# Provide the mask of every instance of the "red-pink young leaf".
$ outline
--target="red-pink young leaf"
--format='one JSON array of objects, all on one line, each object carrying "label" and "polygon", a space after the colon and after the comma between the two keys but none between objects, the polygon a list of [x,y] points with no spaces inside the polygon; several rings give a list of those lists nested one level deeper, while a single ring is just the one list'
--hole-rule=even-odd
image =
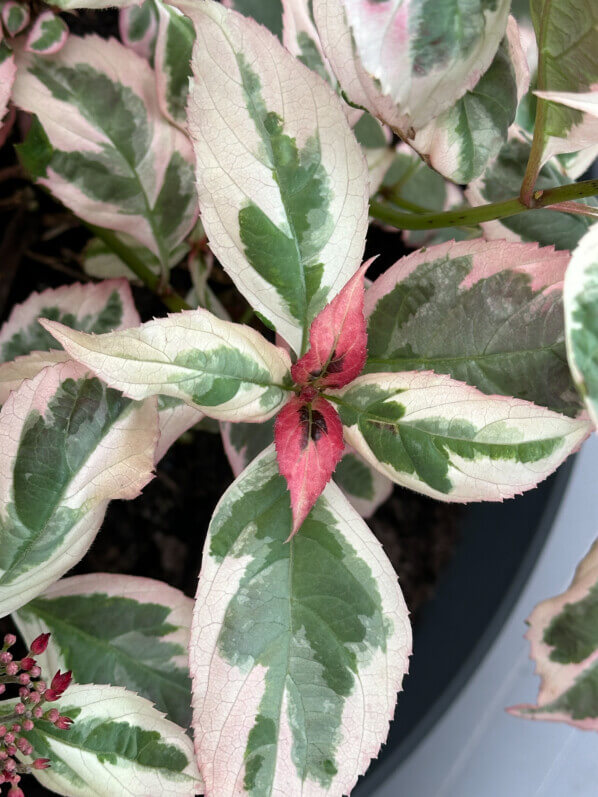
[{"label": "red-pink young leaf", "polygon": [[342,426],[335,408],[327,401],[319,397],[310,402],[298,395],[290,400],[278,414],[275,424],[275,441],[279,470],[286,480],[291,496],[291,504],[293,519],[292,537],[298,530],[330,479],[342,455],[344,448]]},{"label": "red-pink young leaf", "polygon": [[364,282],[365,272],[372,261],[368,261],[358,271],[339,293],[315,318],[310,327],[310,349],[293,366],[291,372],[295,383],[302,386],[316,383],[320,386],[340,388],[348,384],[360,374],[365,364],[367,353],[367,336],[364,312]]}]

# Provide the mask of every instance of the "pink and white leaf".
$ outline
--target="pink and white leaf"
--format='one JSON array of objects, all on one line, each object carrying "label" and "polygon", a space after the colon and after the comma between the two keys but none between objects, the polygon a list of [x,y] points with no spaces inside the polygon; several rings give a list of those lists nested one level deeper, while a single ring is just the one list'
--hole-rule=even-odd
[{"label": "pink and white leaf", "polygon": [[92,335],[75,331],[53,321],[43,321],[42,325],[54,336],[75,360],[84,364],[111,386],[138,400],[154,395],[163,395],[178,399],[212,417],[222,420],[261,422],[273,416],[285,403],[289,394],[284,385],[289,377],[290,359],[286,352],[270,343],[252,328],[222,320],[205,310],[199,309],[175,314],[148,322],[136,328],[99,335]]},{"label": "pink and white leaf", "polygon": [[1,14],[2,18],[2,22],[9,36],[14,37],[23,31],[29,23],[30,19],[30,12],[28,6],[16,0],[9,0],[3,5]]},{"label": "pink and white leaf", "polygon": [[[164,118],[159,107],[154,73],[147,61],[114,39],[103,39],[97,36],[71,36],[60,53],[42,57],[24,51],[18,54],[18,75],[13,89],[16,106],[36,115],[51,145],[42,164],[32,151],[29,161],[37,181],[86,222],[116,231],[128,233],[157,256],[164,271],[168,269],[171,255],[193,226],[197,215],[197,199],[194,185],[191,146],[185,135]],[[30,144],[26,140],[22,147],[22,158],[27,162]],[[61,92],[53,93],[51,87],[59,73]]]},{"label": "pink and white leaf", "polygon": [[595,598],[598,581],[598,540],[579,565],[569,588],[559,596],[545,600],[535,607],[527,622],[529,626],[526,636],[530,643],[530,654],[541,680],[537,704],[521,704],[507,709],[512,715],[523,718],[567,723],[583,730],[598,731],[598,700],[594,687],[598,662],[598,638],[595,621]]},{"label": "pink and white leaf", "polygon": [[[60,709],[70,707],[84,727],[91,727],[102,731],[102,744],[98,746],[86,745],[82,739],[69,738],[68,733],[43,736],[54,765],[43,770],[33,770],[36,778],[48,791],[80,797],[91,795],[129,795],[133,797],[145,797],[149,794],[187,797],[201,793],[202,785],[194,757],[193,742],[181,727],[170,721],[148,700],[132,691],[116,686],[72,684],[59,702],[52,704]],[[115,749],[111,749],[109,739],[117,739],[123,732],[123,726],[133,739],[148,735],[157,750],[168,750],[170,761],[178,764],[167,769],[156,756],[140,755],[148,749],[115,744]],[[23,757],[28,764],[32,763],[32,757]]]},{"label": "pink and white leaf", "polygon": [[[192,676],[195,741],[207,793],[227,797],[252,793],[322,795],[349,794],[386,737],[411,649],[408,614],[396,577],[378,541],[333,482],[327,486],[300,531],[287,543],[293,525],[286,484],[279,474],[272,445],[230,486],[215,511],[206,542],[195,605],[190,647],[190,667]],[[299,765],[306,743],[312,752],[309,767]],[[261,728],[267,730],[270,743],[262,744]]]},{"label": "pink and white leaf", "polygon": [[45,56],[54,54],[60,51],[67,41],[69,34],[69,29],[63,19],[48,10],[41,13],[37,18],[27,36],[25,44],[25,52],[34,53]]},{"label": "pink and white leaf", "polygon": [[342,426],[335,408],[326,400],[318,397],[311,401],[307,401],[298,396],[290,400],[277,415],[275,425],[275,441],[279,470],[286,479],[291,498],[293,521],[291,536],[296,534],[330,479],[342,455],[344,447]]},{"label": "pink and white leaf", "polygon": [[129,5],[119,11],[118,21],[120,37],[124,45],[150,62],[154,54],[158,27],[157,15],[152,0],[145,0],[139,5]]},{"label": "pink and white leaf", "polygon": [[[320,309],[339,292],[361,263],[367,224],[368,187],[366,162],[346,119],[342,104],[329,84],[290,55],[266,28],[212,0],[200,3],[182,2],[176,3],[193,21],[197,36],[192,59],[193,75],[188,109],[189,129],[197,160],[197,180],[202,218],[213,251],[252,306],[299,352],[305,332]],[[297,154],[282,163],[275,138],[280,136],[290,143]],[[302,182],[301,201],[292,187],[296,179]],[[276,130],[263,122],[277,119]],[[304,174],[304,163],[315,166]],[[289,256],[278,256],[282,245]]]},{"label": "pink and white leaf", "polygon": [[337,394],[342,398],[339,411],[347,442],[372,466],[396,483],[438,499],[450,502],[501,501],[531,489],[553,472],[569,455],[575,452],[593,427],[585,418],[574,419],[524,401],[506,396],[486,395],[475,388],[446,376],[423,371],[398,373],[377,373],[359,377]]},{"label": "pink and white leaf", "polygon": [[367,337],[364,313],[365,272],[372,261],[367,261],[332,301],[316,317],[310,327],[310,349],[292,367],[291,372],[294,382],[301,386],[316,384],[323,387],[340,388],[347,384],[360,374],[365,364],[367,353]]},{"label": "pink and white leaf", "polygon": [[[88,369],[72,361],[48,367],[11,394],[0,411],[0,443],[3,454],[0,465],[0,537],[2,548],[0,595],[0,612],[3,616],[20,607],[42,592],[81,559],[93,541],[102,521],[108,502],[115,498],[135,498],[152,477],[158,430],[156,402],[152,399],[139,403],[128,402],[113,393],[108,395],[106,387],[91,376]],[[69,417],[77,417],[79,423],[64,425],[64,412]],[[113,406],[107,417],[106,401]]]},{"label": "pink and white leaf", "polygon": [[369,0],[314,0],[314,14],[323,49],[346,95],[351,102],[368,110],[406,138],[412,138],[415,132],[456,102],[463,94],[474,86],[490,65],[505,31],[510,4],[501,0],[492,11],[484,11],[479,4],[470,12],[477,26],[477,34],[466,48],[456,46],[449,56],[443,49],[445,43],[441,35],[435,42],[420,38],[420,32],[427,29],[421,18],[427,7],[419,0],[395,3],[374,3]]},{"label": "pink and white leaf", "polygon": [[9,101],[11,97],[13,85],[15,80],[17,69],[13,52],[0,41],[0,130],[6,123],[5,117],[8,109]]}]

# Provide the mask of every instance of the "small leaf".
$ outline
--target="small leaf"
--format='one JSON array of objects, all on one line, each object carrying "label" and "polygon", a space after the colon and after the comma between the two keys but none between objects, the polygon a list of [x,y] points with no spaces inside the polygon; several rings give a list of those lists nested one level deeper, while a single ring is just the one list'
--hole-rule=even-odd
[{"label": "small leaf", "polygon": [[27,37],[25,45],[25,52],[35,53],[45,55],[50,55],[56,53],[63,48],[69,35],[69,30],[64,20],[57,16],[51,11],[43,11],[36,20]]},{"label": "small leaf", "polygon": [[367,226],[367,168],[338,98],[326,83],[290,55],[265,28],[211,0],[200,3],[181,2],[177,4],[193,21],[197,36],[192,63],[194,76],[189,98],[189,129],[197,160],[197,182],[203,222],[213,251],[250,304],[290,343],[295,351],[300,352],[313,317],[336,295],[360,264]]},{"label": "small leaf", "polygon": [[15,0],[8,0],[8,2],[4,3],[2,9],[2,21],[9,36],[14,37],[25,29],[29,23],[30,19],[30,12],[28,7],[24,4]]},{"label": "small leaf", "polygon": [[69,362],[46,368],[33,379],[24,381],[17,391],[11,394],[0,412],[0,607],[2,617],[30,601],[77,563],[90,546],[101,524],[109,499],[136,497],[152,477],[158,428],[155,399],[136,404],[105,386],[82,366]]},{"label": "small leaf", "polygon": [[208,794],[221,796],[274,794],[319,796],[349,794],[359,774],[364,772],[384,741],[411,650],[411,635],[407,610],[394,572],[377,540],[334,484],[328,485],[298,534],[285,543],[293,527],[288,493],[272,447],[250,465],[222,497],[210,525],[195,604],[190,651],[190,668],[193,680],[195,743]]},{"label": "small leaf", "polygon": [[43,672],[72,671],[74,681],[80,684],[96,683],[124,687],[150,700],[174,722],[186,729],[191,725],[191,684],[188,672],[187,652],[193,602],[180,591],[152,579],[106,573],[94,574],[64,578],[12,615],[28,646],[40,633],[51,632],[52,641],[45,653],[37,657]]},{"label": "small leaf", "polygon": [[530,8],[538,45],[538,74],[537,81],[538,99],[535,135],[542,144],[542,164],[556,154],[574,152],[596,144],[598,136],[598,119],[593,115],[542,97],[544,92],[584,93],[595,90],[598,83],[598,56],[596,46],[598,34],[598,8],[593,0],[554,0],[548,4],[541,0],[531,0]]},{"label": "small leaf", "polygon": [[102,335],[91,335],[75,331],[53,321],[43,321],[43,326],[54,335],[74,359],[86,365],[111,386],[123,391],[126,395],[137,400],[154,395],[164,395],[180,400],[218,420],[263,421],[273,416],[287,400],[288,394],[285,384],[289,377],[290,359],[284,350],[271,344],[252,328],[218,319],[207,311],[199,309],[175,314],[148,322],[136,328]]},{"label": "small leaf", "polygon": [[452,105],[475,85],[491,64],[505,31],[510,5],[506,0],[456,0],[412,0],[408,3],[371,2],[367,0],[315,0],[313,6],[315,19],[324,52],[351,104],[364,108],[391,127],[407,141],[415,132]]},{"label": "small leaf", "polygon": [[132,5],[120,10],[119,15],[119,31],[122,43],[140,56],[151,62],[153,61],[158,29],[158,20],[156,11],[152,0],[145,0],[139,5]]},{"label": "small leaf", "polygon": [[529,626],[526,636],[530,643],[530,656],[534,660],[541,682],[537,705],[523,704],[507,709],[515,716],[531,719],[562,722],[584,730],[598,731],[598,700],[596,687],[597,677],[598,626],[596,619],[598,608],[598,541],[596,541],[577,569],[570,587],[559,596],[546,600],[536,606],[527,622]]},{"label": "small leaf", "polygon": [[365,364],[367,353],[367,343],[366,324],[364,316],[364,284],[365,272],[372,261],[368,261],[352,278],[335,298],[315,318],[310,328],[310,350],[292,366],[291,372],[294,382],[301,386],[312,384],[324,387],[340,388],[347,384],[360,374]]},{"label": "small leaf", "polygon": [[594,423],[598,426],[598,225],[594,225],[584,237],[573,254],[565,279],[564,294],[565,320],[568,361],[576,384],[583,398],[587,409]]},{"label": "small leaf", "polygon": [[290,492],[293,521],[291,536],[297,532],[330,479],[335,468],[341,458],[344,447],[342,426],[335,408],[327,401],[320,397],[308,402],[299,396],[290,400],[276,417],[275,428],[276,450],[280,473],[285,477]]},{"label": "small leaf", "polygon": [[147,61],[114,39],[70,36],[61,53],[45,58],[22,52],[18,58],[19,69],[14,91],[14,101],[19,107],[36,115],[36,121],[19,152],[21,159],[36,180],[82,219],[95,225],[131,235],[157,257],[163,270],[168,269],[172,254],[193,226],[197,212],[197,199],[194,185],[191,148],[187,137],[162,116],[158,103],[155,76]]},{"label": "small leaf", "polygon": [[534,487],[558,467],[568,455],[576,451],[591,430],[591,424],[583,419],[572,419],[518,399],[500,396],[486,396],[474,388],[445,376],[426,372],[408,372],[399,374],[376,374],[359,377],[339,394],[339,413],[345,429],[345,438],[370,464],[396,483],[445,501],[502,501]]},{"label": "small leaf", "polygon": [[377,279],[365,294],[369,352],[366,373],[433,370],[464,381],[485,393],[515,396],[569,415],[579,415],[583,405],[575,388],[566,360],[562,289],[569,258],[567,253],[527,244],[479,241],[448,243],[423,249],[400,260]]},{"label": "small leaf", "polygon": [[[71,685],[54,707],[75,721],[67,731],[58,730],[51,722],[37,720],[33,731],[21,733],[33,746],[35,754],[50,759],[51,767],[32,772],[42,785],[53,792],[79,797],[126,795],[145,797],[149,795],[179,795],[189,797],[203,791],[195,760],[192,742],[182,728],[167,719],[146,699],[121,687],[93,685]],[[23,760],[31,763],[31,758],[20,755]]]}]

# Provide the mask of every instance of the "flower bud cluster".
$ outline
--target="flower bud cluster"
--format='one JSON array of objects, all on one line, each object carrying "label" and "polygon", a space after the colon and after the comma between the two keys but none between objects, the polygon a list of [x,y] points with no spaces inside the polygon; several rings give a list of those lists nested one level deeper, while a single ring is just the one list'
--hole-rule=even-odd
[{"label": "flower bud cluster", "polygon": [[30,765],[22,763],[18,758],[18,753],[31,757],[34,753],[33,747],[23,734],[33,730],[37,721],[44,720],[53,724],[61,730],[67,730],[73,721],[68,717],[63,715],[55,708],[50,708],[45,704],[54,702],[64,693],[71,681],[71,672],[62,673],[58,671],[54,676],[49,686],[42,678],[42,672],[34,657],[40,655],[46,650],[50,634],[44,632],[32,642],[27,656],[19,660],[10,653],[10,649],[16,642],[16,637],[12,634],[5,634],[3,646],[0,651],[0,695],[6,693],[7,685],[14,684],[18,687],[19,701],[10,707],[13,713],[3,714],[0,702],[0,785],[5,784],[10,786],[7,797],[24,797],[24,793],[19,785],[22,774],[47,768],[51,762],[45,758],[35,758]]}]

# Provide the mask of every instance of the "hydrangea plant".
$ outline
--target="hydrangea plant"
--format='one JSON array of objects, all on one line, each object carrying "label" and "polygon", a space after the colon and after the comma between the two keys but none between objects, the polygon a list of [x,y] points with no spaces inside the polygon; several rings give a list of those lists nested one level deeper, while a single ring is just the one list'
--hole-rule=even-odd
[{"label": "hydrangea plant", "polygon": [[[31,183],[67,208],[92,235],[80,257],[89,281],[35,293],[13,309],[0,331],[0,611],[14,620],[29,651],[21,658],[8,652],[17,640],[8,634],[0,660],[0,779],[19,797],[22,773],[31,772],[50,790],[67,795],[348,795],[385,741],[411,653],[411,627],[396,573],[365,521],[398,485],[445,502],[502,501],[534,488],[582,444],[598,423],[598,239],[595,226],[598,179],[576,182],[598,149],[598,13],[593,0],[531,1],[534,34],[510,17],[510,0],[338,0],[118,2],[117,37],[67,34],[73,10],[108,6],[101,0],[62,0],[50,10],[10,0],[1,7],[6,39],[0,46],[0,111]],[[235,478],[215,509],[207,534],[195,601],[164,583],[122,574],[67,575],[98,535],[109,501],[136,498],[153,476],[157,463],[183,433],[208,419],[218,423]],[[566,594],[535,609],[529,633],[544,681],[538,705],[511,711],[597,728],[594,548]],[[363,258],[369,221],[401,232],[412,253],[385,269]],[[146,285],[171,312],[141,324],[129,283]],[[225,273],[237,291],[234,303],[221,301],[210,278]],[[172,288],[187,272],[187,296]]]}]

